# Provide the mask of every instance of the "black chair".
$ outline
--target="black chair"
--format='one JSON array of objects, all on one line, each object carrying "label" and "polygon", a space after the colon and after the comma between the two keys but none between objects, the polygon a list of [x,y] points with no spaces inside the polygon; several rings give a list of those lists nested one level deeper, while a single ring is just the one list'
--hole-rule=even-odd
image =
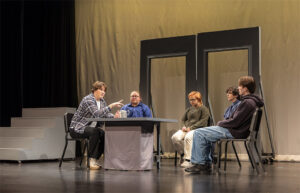
[{"label": "black chair", "polygon": [[[178,152],[176,150],[175,153],[175,160],[174,165],[177,166],[177,156]],[[180,156],[182,156],[181,154]],[[181,157],[180,159],[182,159]]]},{"label": "black chair", "polygon": [[[250,133],[247,139],[221,139],[217,141],[218,149],[217,167],[217,171],[219,170],[221,163],[220,165],[222,150],[222,143],[225,143],[225,152],[224,167],[224,171],[226,171],[227,153],[227,146],[229,142],[231,142],[233,147],[234,152],[236,156],[238,163],[241,169],[241,164],[237,153],[234,144],[234,142],[243,142],[246,150],[249,157],[249,160],[254,170],[255,168],[258,174],[260,173],[258,166],[258,164],[262,167],[263,171],[265,171],[260,153],[258,150],[257,146],[258,134],[259,131],[262,114],[262,110],[258,107],[253,114],[249,130],[250,130]],[[258,163],[257,165],[255,158],[254,159],[254,154],[255,152],[258,157]]]},{"label": "black chair", "polygon": [[[65,136],[65,144],[63,152],[60,160],[59,167],[61,167],[62,163],[68,144],[69,141],[78,141],[82,142],[79,144],[84,144],[83,152],[82,153],[82,157],[80,162],[80,166],[81,166],[84,156],[84,152],[87,150],[88,153],[89,146],[88,148],[89,140],[88,138],[72,138],[70,135],[70,126],[72,118],[74,114],[72,113],[66,113],[64,114],[64,118]],[[87,152],[87,166],[89,169],[89,156]]]}]

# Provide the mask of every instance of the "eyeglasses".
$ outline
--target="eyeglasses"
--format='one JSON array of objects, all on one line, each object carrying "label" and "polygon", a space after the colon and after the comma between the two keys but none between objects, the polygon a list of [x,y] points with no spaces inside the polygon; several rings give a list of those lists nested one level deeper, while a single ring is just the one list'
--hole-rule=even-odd
[{"label": "eyeglasses", "polygon": [[140,96],[134,95],[130,96],[130,97],[134,98],[138,98]]},{"label": "eyeglasses", "polygon": [[194,101],[198,99],[196,99],[189,99],[189,101]]}]

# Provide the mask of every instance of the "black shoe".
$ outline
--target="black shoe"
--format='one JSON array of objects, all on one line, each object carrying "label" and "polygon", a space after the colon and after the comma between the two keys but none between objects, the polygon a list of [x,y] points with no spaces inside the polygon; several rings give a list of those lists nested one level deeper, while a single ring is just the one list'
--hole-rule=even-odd
[{"label": "black shoe", "polygon": [[186,168],[185,171],[191,173],[197,173],[206,172],[210,171],[211,167],[210,165],[206,164],[195,164],[195,165],[189,168]]}]

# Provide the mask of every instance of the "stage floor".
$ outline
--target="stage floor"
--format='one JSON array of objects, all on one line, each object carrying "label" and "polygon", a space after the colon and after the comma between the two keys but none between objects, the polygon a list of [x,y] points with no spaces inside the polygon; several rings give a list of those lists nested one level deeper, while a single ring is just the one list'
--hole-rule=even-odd
[{"label": "stage floor", "polygon": [[122,193],[146,193],[159,192],[172,193],[176,192],[181,193],[195,192],[200,193],[236,192],[241,193],[253,192],[257,193],[262,192],[283,193],[300,192],[300,163],[276,162],[272,165],[265,165],[267,172],[259,177],[248,162],[242,162],[242,168],[240,171],[236,161],[228,162],[227,172],[222,171],[218,174],[189,174],[184,172],[182,168],[178,167],[174,167],[174,159],[163,159],[160,171],[157,171],[156,167],[150,171],[122,171],[100,170],[98,171],[88,170],[84,167],[79,167],[78,162],[72,161],[63,162],[62,169],[58,168],[58,161],[42,162],[29,162],[20,164],[16,163],[0,162],[0,193],[16,193],[20,192],[25,193],[57,193],[68,192],[85,193],[89,192]]}]

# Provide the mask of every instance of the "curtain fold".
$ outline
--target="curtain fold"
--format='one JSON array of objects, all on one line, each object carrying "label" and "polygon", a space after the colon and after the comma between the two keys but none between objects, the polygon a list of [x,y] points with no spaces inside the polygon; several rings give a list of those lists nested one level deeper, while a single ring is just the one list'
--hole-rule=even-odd
[{"label": "curtain fold", "polygon": [[74,1],[44,1],[38,2],[35,1],[31,2],[25,2],[24,25],[24,73],[23,77],[24,97],[24,107],[52,107],[69,106],[74,107],[77,105],[76,84],[76,66],[75,31],[75,22]]},{"label": "curtain fold", "polygon": [[22,24],[23,12],[23,1],[1,1],[0,4],[0,71],[0,126],[10,126],[10,117],[19,116],[21,115],[22,97],[22,56],[23,52],[22,47],[23,46],[22,39],[23,33],[22,35],[23,28]]}]

